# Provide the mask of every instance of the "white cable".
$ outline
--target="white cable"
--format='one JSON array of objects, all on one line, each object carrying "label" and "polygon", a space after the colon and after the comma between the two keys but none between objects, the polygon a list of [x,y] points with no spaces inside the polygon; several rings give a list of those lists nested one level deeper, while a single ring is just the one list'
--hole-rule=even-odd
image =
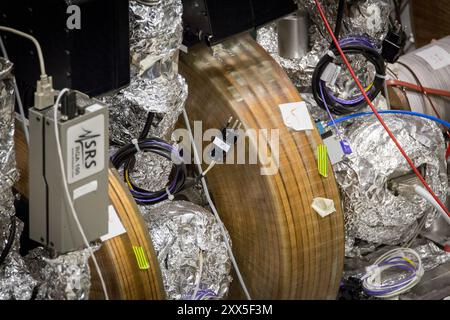
[{"label": "white cable", "polygon": [[213,169],[216,164],[216,161],[212,161],[208,168],[203,172],[203,176],[206,176],[210,171],[211,170]]},{"label": "white cable", "polygon": [[[223,236],[225,241],[228,236],[222,221],[214,204],[211,198],[207,184],[204,176],[201,180],[204,191],[208,202],[219,225]],[[193,148],[195,161],[199,171],[200,175],[204,174],[201,163],[198,151],[193,135],[189,120],[187,113],[185,109],[183,109],[183,114],[185,123],[189,133],[189,137]],[[248,300],[252,300],[248,290],[238,266],[236,261],[231,247],[228,241],[225,242],[227,249],[229,255],[237,276],[245,295]]]},{"label": "white cable", "polygon": [[37,39],[30,35],[19,30],[4,26],[0,26],[0,31],[2,31],[12,33],[25,38],[31,41],[32,41],[36,48],[38,56],[40,67],[41,72],[41,76],[46,76],[46,72],[43,54],[42,49]]},{"label": "white cable", "polygon": [[[27,124],[26,118],[22,101],[17,84],[15,76],[13,78],[13,84],[17,101],[18,102],[19,110],[22,119],[22,123],[27,145],[29,145],[29,130]],[[0,37],[0,48],[5,59],[9,60],[9,58],[1,36]]]},{"label": "white cable", "polygon": [[[424,273],[424,269],[422,264],[422,260],[417,252],[408,248],[397,248],[386,253],[376,260],[374,264],[368,267],[366,275],[362,279],[363,283],[363,287],[368,294],[380,298],[387,299],[395,297],[410,290],[419,283]],[[409,280],[403,279],[398,280],[398,282],[391,282],[387,284],[382,284],[382,275],[386,270],[404,268],[406,263],[411,267],[412,271],[410,270]],[[414,262],[410,259],[414,257],[416,261]]]},{"label": "white cable", "polygon": [[450,218],[437,202],[426,189],[418,185],[417,184],[414,188],[415,192],[433,206],[441,215],[446,221],[449,225],[450,223]]},{"label": "white cable", "polygon": [[68,188],[68,184],[66,174],[59,135],[58,120],[58,107],[61,99],[70,89],[63,89],[59,94],[53,109],[54,131],[56,140],[56,144],[60,165],[61,174],[62,176],[64,193],[68,204],[69,204],[70,210],[78,228],[84,242],[91,256],[99,277],[106,300],[109,300],[109,297],[104,279],[96,258],[94,253],[85,234],[82,226],[79,220]]}]

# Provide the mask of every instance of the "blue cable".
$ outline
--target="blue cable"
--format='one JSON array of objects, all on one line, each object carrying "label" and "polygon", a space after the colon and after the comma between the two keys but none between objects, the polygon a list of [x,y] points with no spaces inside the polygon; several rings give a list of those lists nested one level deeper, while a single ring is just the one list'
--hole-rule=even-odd
[{"label": "blue cable", "polygon": [[[433,116],[420,113],[416,112],[400,110],[387,110],[382,111],[377,111],[381,114],[392,114],[412,116],[420,117],[426,119],[436,122],[448,128],[450,128],[450,123],[446,121]],[[363,112],[361,113],[357,113],[336,119],[334,119],[334,123],[332,122],[328,122],[327,125],[329,127],[333,126],[335,124],[341,123],[352,119],[365,116],[369,116],[375,114],[372,112]]]}]

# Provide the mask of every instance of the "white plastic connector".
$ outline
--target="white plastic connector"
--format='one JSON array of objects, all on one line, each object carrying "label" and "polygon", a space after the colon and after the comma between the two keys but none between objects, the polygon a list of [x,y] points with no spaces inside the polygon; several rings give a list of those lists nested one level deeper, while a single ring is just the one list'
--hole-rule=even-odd
[{"label": "white plastic connector", "polygon": [[54,104],[57,93],[53,87],[52,76],[42,75],[39,81],[37,81],[37,88],[35,94],[35,98],[34,107],[38,110],[42,110],[53,106]]}]

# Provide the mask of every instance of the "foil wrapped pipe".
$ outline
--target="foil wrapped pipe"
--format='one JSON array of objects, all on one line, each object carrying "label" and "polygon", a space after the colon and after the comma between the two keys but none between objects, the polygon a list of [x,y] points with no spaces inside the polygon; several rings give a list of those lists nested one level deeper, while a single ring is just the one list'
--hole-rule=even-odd
[{"label": "foil wrapped pipe", "polygon": [[[12,192],[12,188],[18,178],[18,174],[15,161],[14,140],[14,107],[15,103],[13,82],[11,73],[13,67],[12,63],[0,57],[0,253],[7,247],[11,232],[13,232],[14,236],[12,246],[5,260],[0,266],[0,300],[27,300],[31,298],[34,287],[36,283],[32,277],[23,259],[19,253],[20,237],[23,229],[23,225],[19,220],[15,218],[14,197]],[[12,218],[16,221],[14,226]]]},{"label": "foil wrapped pipe", "polygon": [[168,0],[160,1],[153,5],[147,4],[133,0],[130,4],[130,47],[132,62],[138,68],[145,70],[152,66],[155,62],[166,57],[173,56],[181,46],[183,30],[182,21],[182,16],[183,8],[181,0]]},{"label": "foil wrapped pipe", "polygon": [[[399,152],[375,117],[359,119],[345,127],[343,131],[353,149],[353,153],[334,166],[337,181],[342,192],[344,205],[346,233],[346,256],[355,256],[374,250],[377,245],[399,245],[409,241],[416,231],[421,219],[426,219],[426,226],[430,225],[437,216],[437,212],[410,187],[420,183],[413,175],[407,163]],[[385,121],[400,143],[418,168],[423,168],[425,179],[437,195],[442,199],[446,199],[448,182],[446,173],[445,148],[445,143],[439,127],[430,121],[417,118],[392,116],[385,116]],[[404,187],[391,188],[395,181],[408,177],[413,176],[397,184]],[[363,245],[358,245],[362,241]]]},{"label": "foil wrapped pipe", "polygon": [[148,135],[168,140],[183,109],[187,96],[187,86],[185,80],[178,73],[178,51],[181,45],[183,32],[182,21],[182,0],[166,0],[152,5],[134,1],[130,1],[130,48],[132,59],[132,77],[130,85],[116,94],[102,98],[110,107],[110,132],[112,140],[120,144],[128,143],[139,136],[143,129],[149,112],[155,113],[154,123]]},{"label": "foil wrapped pipe", "polygon": [[231,274],[231,262],[227,252],[225,241],[231,242],[230,238],[224,239],[217,221],[211,213],[203,208],[189,202],[182,201],[166,202],[150,207],[141,207],[146,222],[157,254],[163,278],[164,285],[168,298],[172,300],[179,300],[222,299],[227,296],[232,279]]},{"label": "foil wrapped pipe", "polygon": [[160,79],[152,80],[147,78],[139,77],[132,78],[130,85],[113,96],[104,97],[102,100],[110,106],[110,136],[113,141],[123,145],[129,143],[134,139],[139,137],[144,127],[149,112],[155,113],[154,123],[148,135],[164,139],[169,140],[184,106],[188,93],[188,88],[185,80],[182,76],[178,75],[174,80]]}]

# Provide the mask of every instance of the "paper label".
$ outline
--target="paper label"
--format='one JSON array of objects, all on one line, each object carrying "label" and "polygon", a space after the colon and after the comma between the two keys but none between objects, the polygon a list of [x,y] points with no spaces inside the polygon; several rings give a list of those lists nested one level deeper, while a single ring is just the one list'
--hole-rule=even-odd
[{"label": "paper label", "polygon": [[91,176],[100,172],[105,169],[105,134],[104,130],[105,120],[103,113],[84,122],[77,124],[69,128],[67,132],[67,171],[68,183],[71,184]]},{"label": "paper label", "polygon": [[290,128],[297,131],[313,130],[314,126],[305,102],[297,102],[284,104],[279,105],[285,125]]},{"label": "paper label", "polygon": [[104,242],[111,239],[126,233],[126,231],[122,223],[119,218],[117,213],[115,209],[111,204],[108,209],[109,216],[108,223],[108,234],[104,235],[100,239]]},{"label": "paper label", "polygon": [[435,45],[430,47],[415,54],[420,57],[424,59],[434,70],[438,70],[442,68],[446,67],[450,65],[450,55],[446,50],[439,46]]},{"label": "paper label", "polygon": [[216,146],[222,150],[226,153],[228,153],[231,147],[231,146],[224,142],[223,140],[218,137],[216,137],[213,143],[214,143],[215,147]]},{"label": "paper label", "polygon": [[336,136],[332,136],[323,140],[324,144],[327,146],[328,154],[329,159],[332,165],[334,165],[340,162],[344,159],[344,155],[345,155],[339,140],[338,140]]}]

